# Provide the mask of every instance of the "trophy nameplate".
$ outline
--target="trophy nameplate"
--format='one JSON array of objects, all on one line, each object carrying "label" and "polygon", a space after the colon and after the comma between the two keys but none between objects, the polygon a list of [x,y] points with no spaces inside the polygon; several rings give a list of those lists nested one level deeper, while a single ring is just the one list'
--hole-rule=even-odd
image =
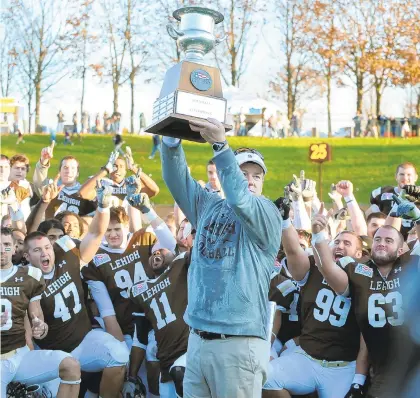
[{"label": "trophy nameplate", "polygon": [[224,20],[222,14],[206,8],[190,6],[176,10],[172,15],[180,22],[180,32],[170,25],[166,26],[171,37],[177,40],[180,47],[186,54],[186,59],[173,66],[167,71],[159,97],[154,103],[153,108],[152,124],[146,128],[146,132],[175,137],[192,141],[205,142],[200,134],[191,130],[189,125],[190,121],[210,118],[214,118],[223,123],[226,131],[231,130],[232,126],[226,124],[227,105],[222,92],[220,72],[217,68],[202,63],[203,57],[224,39],[216,39],[213,34],[214,25]]}]

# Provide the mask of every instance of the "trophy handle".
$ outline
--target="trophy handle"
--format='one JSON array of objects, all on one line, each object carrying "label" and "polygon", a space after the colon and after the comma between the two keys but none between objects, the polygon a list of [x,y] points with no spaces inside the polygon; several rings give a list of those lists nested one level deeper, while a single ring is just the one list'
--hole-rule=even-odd
[{"label": "trophy handle", "polygon": [[215,46],[216,46],[227,39],[228,36],[226,35],[221,38],[216,38],[215,42]]},{"label": "trophy handle", "polygon": [[167,30],[168,33],[170,37],[171,37],[175,40],[179,39],[177,38],[184,35],[184,32],[180,32],[175,29],[171,24],[167,24],[166,26]]}]

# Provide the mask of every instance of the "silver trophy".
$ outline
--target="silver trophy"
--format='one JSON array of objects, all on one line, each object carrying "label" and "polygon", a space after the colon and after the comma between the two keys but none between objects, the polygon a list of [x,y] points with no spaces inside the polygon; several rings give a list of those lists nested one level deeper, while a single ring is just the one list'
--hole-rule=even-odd
[{"label": "silver trophy", "polygon": [[226,101],[223,97],[220,74],[218,69],[205,63],[204,56],[226,38],[218,39],[214,36],[214,26],[223,21],[224,17],[221,13],[207,8],[190,6],[178,9],[173,13],[173,17],[181,23],[178,29],[170,24],[167,25],[168,34],[177,41],[180,48],[185,54],[185,59],[168,70],[158,99],[154,102],[152,124],[145,130],[152,133],[181,138],[193,141],[204,142],[200,134],[191,130],[189,126],[189,120],[212,118],[216,119],[224,124],[227,131],[233,127],[226,125]]}]

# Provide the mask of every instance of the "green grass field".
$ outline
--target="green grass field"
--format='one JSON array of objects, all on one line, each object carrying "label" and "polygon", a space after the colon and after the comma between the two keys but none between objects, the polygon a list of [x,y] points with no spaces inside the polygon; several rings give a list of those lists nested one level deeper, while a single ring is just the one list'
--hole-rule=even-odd
[{"label": "green grass field", "polygon": [[[349,179],[354,183],[356,197],[360,203],[368,204],[370,192],[378,186],[394,184],[395,166],[402,162],[409,161],[420,167],[420,138],[405,139],[381,139],[377,140],[369,138],[359,139],[338,138],[327,140],[304,138],[298,138],[283,140],[274,140],[258,138],[242,138],[230,137],[229,142],[231,147],[249,146],[258,149],[265,157],[268,170],[264,187],[264,194],[273,200],[282,194],[284,185],[290,181],[294,173],[298,175],[300,170],[304,169],[308,177],[318,181],[318,165],[310,162],[308,158],[309,145],[318,142],[328,142],[332,147],[332,161],[323,164],[323,197],[326,202],[329,198],[327,194],[330,184],[341,179]],[[86,136],[81,144],[75,139],[75,146],[63,146],[63,137],[59,137],[54,153],[51,176],[55,174],[61,157],[71,154],[79,160],[81,165],[80,180],[84,181],[88,176],[97,172],[105,163],[113,145],[111,136]],[[131,146],[135,160],[157,183],[161,189],[160,194],[153,200],[157,204],[172,204],[172,199],[162,179],[159,155],[153,160],[147,160],[152,144],[151,137],[123,136],[126,144]],[[16,146],[16,136],[1,136],[1,152],[9,156],[19,153],[25,153],[29,158],[33,167],[38,159],[41,149],[49,143],[49,138],[46,134],[25,136],[26,143]],[[184,142],[184,147],[193,178],[206,180],[206,162],[213,156],[210,145]]]}]

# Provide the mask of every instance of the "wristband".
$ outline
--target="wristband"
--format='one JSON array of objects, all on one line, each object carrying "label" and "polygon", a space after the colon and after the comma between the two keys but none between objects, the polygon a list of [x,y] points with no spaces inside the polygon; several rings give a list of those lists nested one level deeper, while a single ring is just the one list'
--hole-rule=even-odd
[{"label": "wristband", "polygon": [[355,196],[352,194],[348,196],[345,196],[344,199],[347,204],[348,203],[349,203],[355,200]]},{"label": "wristband", "polygon": [[287,220],[283,220],[282,227],[282,231],[288,229],[292,224],[290,218],[285,219]]},{"label": "wristband", "polygon": [[109,214],[110,213],[110,209],[109,207],[105,208],[99,207],[97,209],[98,212],[103,213],[107,213]]},{"label": "wristband", "polygon": [[288,340],[285,344],[286,348],[289,349],[296,347],[296,344],[294,340],[295,339],[292,339]]},{"label": "wristband", "polygon": [[312,234],[312,237],[311,242],[313,246],[318,243],[325,241],[328,241],[328,237],[326,232],[324,230],[320,232],[315,234]]},{"label": "wristband", "polygon": [[366,380],[366,376],[362,374],[355,374],[353,379],[352,384],[359,384],[359,385],[363,386]]},{"label": "wristband", "polygon": [[151,222],[155,220],[159,217],[156,212],[152,209],[150,209],[149,212],[143,214],[148,221]]}]

